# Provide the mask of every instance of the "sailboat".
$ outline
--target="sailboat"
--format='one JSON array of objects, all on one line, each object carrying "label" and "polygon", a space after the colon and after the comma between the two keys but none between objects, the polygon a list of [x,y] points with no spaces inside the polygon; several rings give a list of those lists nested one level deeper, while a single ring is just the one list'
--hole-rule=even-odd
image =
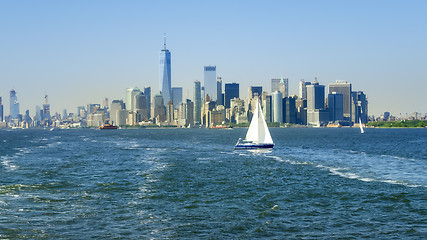
[{"label": "sailboat", "polygon": [[359,124],[360,130],[362,134],[364,133],[363,124],[362,126],[361,118],[359,118]]},{"label": "sailboat", "polygon": [[273,148],[274,144],[269,131],[260,106],[259,100],[257,99],[254,115],[253,116],[248,130],[246,136],[243,141],[240,137],[234,148],[235,150],[240,149],[250,149],[269,148]]}]

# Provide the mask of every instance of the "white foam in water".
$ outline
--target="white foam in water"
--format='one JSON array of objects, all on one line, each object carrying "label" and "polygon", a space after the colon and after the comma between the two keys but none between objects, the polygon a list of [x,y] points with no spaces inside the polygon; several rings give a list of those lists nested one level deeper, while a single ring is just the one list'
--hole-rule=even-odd
[{"label": "white foam in water", "polygon": [[417,159],[408,158],[396,156],[385,155],[381,155],[381,157],[388,158],[392,158],[402,160],[417,161]]},{"label": "white foam in water", "polygon": [[372,179],[374,178],[363,177],[356,173],[352,172],[347,172],[351,169],[347,168],[329,167],[321,165],[317,165],[316,167],[328,170],[331,174],[340,176],[341,177],[350,179],[354,179],[366,182],[381,182],[390,184],[394,184],[403,185],[409,187],[427,187],[426,185],[422,185],[410,184],[400,181],[392,180]]},{"label": "white foam in water", "polygon": [[307,162],[303,162],[295,161],[287,159],[282,159],[281,157],[275,156],[265,156],[271,158],[272,158],[276,160],[281,162],[285,162],[296,165],[309,165],[313,163]]},{"label": "white foam in water", "polygon": [[4,165],[6,169],[10,171],[14,171],[14,170],[18,169],[18,166],[13,164],[11,161],[3,160],[2,161],[2,165]]},{"label": "white foam in water", "polygon": [[55,147],[62,144],[62,142],[53,142],[55,143],[51,143],[47,144],[47,147],[50,148]]},{"label": "white foam in water", "polygon": [[[282,158],[278,156],[266,156],[281,162],[293,164],[313,164],[315,167],[329,171],[332,175],[337,175],[344,178],[353,179],[365,182],[381,182],[391,184],[396,184],[411,187],[427,187],[426,184],[418,183],[424,181],[419,177],[424,175],[423,170],[419,168],[419,164],[415,165],[419,160],[395,156],[381,155],[369,155],[364,152],[359,152],[351,150],[347,151],[343,151],[338,149],[332,150],[321,150],[290,148],[286,155],[300,159],[309,159],[309,161],[299,161]],[[387,166],[386,168],[380,166]]]}]

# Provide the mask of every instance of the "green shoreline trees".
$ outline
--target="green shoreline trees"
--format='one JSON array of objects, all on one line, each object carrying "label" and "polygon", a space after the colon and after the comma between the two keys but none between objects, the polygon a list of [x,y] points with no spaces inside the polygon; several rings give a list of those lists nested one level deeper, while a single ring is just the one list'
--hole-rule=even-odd
[{"label": "green shoreline trees", "polygon": [[399,121],[394,121],[374,122],[370,122],[366,124],[368,126],[382,128],[380,127],[389,128],[423,128],[427,127],[427,120],[403,120]]}]

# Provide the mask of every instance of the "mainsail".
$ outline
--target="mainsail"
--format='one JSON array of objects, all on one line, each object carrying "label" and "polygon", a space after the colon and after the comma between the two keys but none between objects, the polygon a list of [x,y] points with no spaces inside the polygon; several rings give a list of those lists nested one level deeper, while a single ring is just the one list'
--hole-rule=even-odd
[{"label": "mainsail", "polygon": [[259,102],[257,98],[257,102],[254,114],[249,127],[245,140],[263,144],[273,144],[273,140],[272,139],[266,123],[263,115],[261,109]]},{"label": "mainsail", "polygon": [[362,126],[361,118],[359,118],[359,125],[361,133],[364,133],[363,124]]}]

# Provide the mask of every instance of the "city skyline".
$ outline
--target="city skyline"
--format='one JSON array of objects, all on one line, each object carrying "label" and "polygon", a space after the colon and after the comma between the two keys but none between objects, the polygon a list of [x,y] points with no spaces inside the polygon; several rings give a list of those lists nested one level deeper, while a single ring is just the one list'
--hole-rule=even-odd
[{"label": "city skyline", "polygon": [[[401,2],[393,1],[366,1],[350,2],[329,1],[318,3],[313,1],[299,2],[283,2],[273,1],[262,4],[237,2],[229,3],[220,1],[215,4],[187,2],[166,2],[170,8],[166,9],[159,3],[147,3],[134,2],[120,3],[105,1],[62,3],[51,1],[17,3],[12,1],[1,1],[0,6],[0,24],[4,30],[0,59],[3,68],[0,72],[0,94],[4,106],[9,106],[9,91],[16,90],[22,115],[28,108],[34,116],[35,105],[43,105],[45,94],[49,95],[52,113],[62,113],[63,108],[75,113],[77,106],[85,106],[90,103],[101,103],[104,98],[124,100],[126,88],[151,86],[154,97],[159,91],[158,55],[162,48],[162,38],[165,31],[168,36],[168,49],[174,53],[171,87],[183,87],[183,99],[192,98],[192,87],[195,80],[203,82],[203,66],[217,66],[217,76],[221,77],[223,83],[240,83],[240,97],[246,97],[247,86],[261,86],[265,89],[270,89],[270,79],[282,77],[289,79],[289,95],[298,94],[298,86],[301,79],[311,83],[316,76],[324,86],[339,80],[350,82],[355,90],[363,90],[369,98],[369,115],[378,115],[386,111],[396,115],[414,112],[425,113],[427,71],[424,66],[427,52],[425,27],[427,18],[423,12],[427,4],[422,1]],[[165,18],[160,20],[157,15],[163,11]],[[9,115],[9,107],[4,107],[4,115]]]}]

